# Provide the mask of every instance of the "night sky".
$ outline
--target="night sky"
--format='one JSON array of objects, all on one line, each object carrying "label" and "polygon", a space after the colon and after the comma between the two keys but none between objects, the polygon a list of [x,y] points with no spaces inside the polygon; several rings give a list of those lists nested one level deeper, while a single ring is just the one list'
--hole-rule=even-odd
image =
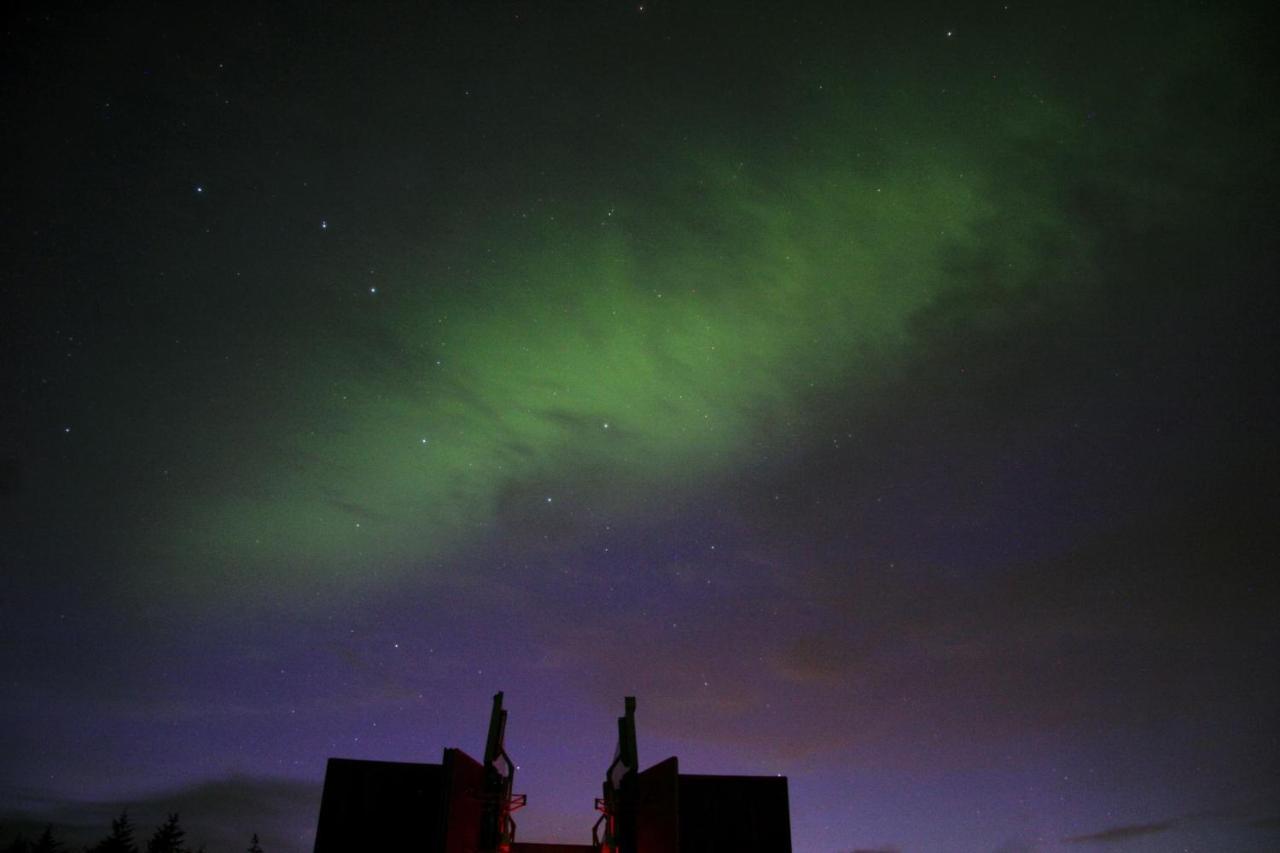
[{"label": "night sky", "polygon": [[530,2],[253,4],[9,3],[3,26],[0,346],[0,822],[11,831],[53,822],[67,841],[92,842],[127,805],[145,837],[164,812],[179,809],[191,840],[231,853],[258,831],[269,853],[309,852],[327,756],[435,762],[446,745],[481,754],[491,694],[505,690],[522,840],[587,842],[624,695],[636,695],[641,764],[678,754],[684,772],[787,775],[795,851],[1267,851],[1280,849],[1280,612],[1277,421],[1277,89],[1269,18],[1230,4]]}]

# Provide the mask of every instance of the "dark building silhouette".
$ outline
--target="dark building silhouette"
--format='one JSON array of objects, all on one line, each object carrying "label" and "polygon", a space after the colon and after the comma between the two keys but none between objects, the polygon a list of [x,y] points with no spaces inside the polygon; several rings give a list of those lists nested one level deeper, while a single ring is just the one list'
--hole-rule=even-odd
[{"label": "dark building silhouette", "polygon": [[332,758],[328,761],[314,853],[363,853],[367,851],[412,850],[424,853],[730,853],[791,853],[787,778],[682,774],[674,756],[640,772],[636,743],[634,698],[627,697],[624,715],[618,719],[618,746],[596,806],[602,814],[591,831],[592,843],[580,845],[516,842],[512,813],[525,804],[525,795],[512,795],[514,766],[504,749],[506,715],[499,692],[494,700],[483,764],[454,748],[445,749],[440,764],[389,762]]}]

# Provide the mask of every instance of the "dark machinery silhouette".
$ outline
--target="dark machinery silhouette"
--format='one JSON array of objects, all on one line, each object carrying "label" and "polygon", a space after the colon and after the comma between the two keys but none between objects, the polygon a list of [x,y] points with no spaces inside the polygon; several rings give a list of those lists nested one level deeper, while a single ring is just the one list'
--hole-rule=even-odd
[{"label": "dark machinery silhouette", "polygon": [[365,853],[369,851],[414,850],[424,853],[767,853],[791,853],[787,781],[785,777],[680,774],[677,758],[671,757],[641,772],[638,761],[634,697],[627,697],[618,724],[618,745],[604,777],[603,796],[595,801],[600,816],[591,832],[591,845],[518,843],[512,813],[527,804],[525,795],[513,795],[514,765],[504,747],[507,716],[501,691],[494,696],[482,764],[456,748],[445,748],[440,764],[369,761],[335,758],[328,761],[314,853]]}]

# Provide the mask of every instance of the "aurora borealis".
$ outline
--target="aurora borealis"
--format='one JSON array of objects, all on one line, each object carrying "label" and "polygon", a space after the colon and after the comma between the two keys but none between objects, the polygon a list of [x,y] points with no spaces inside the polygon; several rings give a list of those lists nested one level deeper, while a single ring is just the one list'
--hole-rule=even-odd
[{"label": "aurora borealis", "polygon": [[623,694],[636,694],[643,764],[675,754],[693,771],[788,775],[796,851],[1271,850],[1277,842],[1275,492],[1274,239],[1276,122],[1262,16],[1247,7],[800,4],[786,9],[725,4],[491,2],[181,10],[138,3],[93,10],[23,4],[7,27],[4,99],[11,139],[3,183],[7,401],[0,439],[4,491],[0,825],[59,825],[87,842],[126,804],[145,820],[181,805],[191,838],[232,851],[257,830],[268,850],[308,850],[326,756],[433,761],[445,745],[477,750],[491,693],[506,691],[524,840],[585,841]]}]

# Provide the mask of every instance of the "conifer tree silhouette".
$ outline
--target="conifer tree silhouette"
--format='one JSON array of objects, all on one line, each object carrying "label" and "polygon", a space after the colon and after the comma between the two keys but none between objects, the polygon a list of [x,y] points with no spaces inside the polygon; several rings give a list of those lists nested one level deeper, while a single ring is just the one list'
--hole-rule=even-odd
[{"label": "conifer tree silhouette", "polygon": [[255,832],[252,837],[251,844],[246,853],[264,853],[263,849],[260,845],[258,836]]},{"label": "conifer tree silhouette", "polygon": [[134,829],[126,810],[121,812],[120,817],[113,820],[111,834],[105,838],[92,848],[92,853],[140,853],[134,841]]},{"label": "conifer tree silhouette", "polygon": [[165,823],[158,827],[147,844],[146,853],[188,853],[182,845],[186,834],[179,824],[179,814],[171,813]]},{"label": "conifer tree silhouette", "polygon": [[52,831],[52,825],[48,824],[31,849],[31,853],[61,853],[65,849],[61,842],[57,841],[54,837]]},{"label": "conifer tree silhouette", "polygon": [[14,837],[6,848],[4,848],[4,853],[30,853],[31,849],[31,844],[24,835],[20,834]]}]

